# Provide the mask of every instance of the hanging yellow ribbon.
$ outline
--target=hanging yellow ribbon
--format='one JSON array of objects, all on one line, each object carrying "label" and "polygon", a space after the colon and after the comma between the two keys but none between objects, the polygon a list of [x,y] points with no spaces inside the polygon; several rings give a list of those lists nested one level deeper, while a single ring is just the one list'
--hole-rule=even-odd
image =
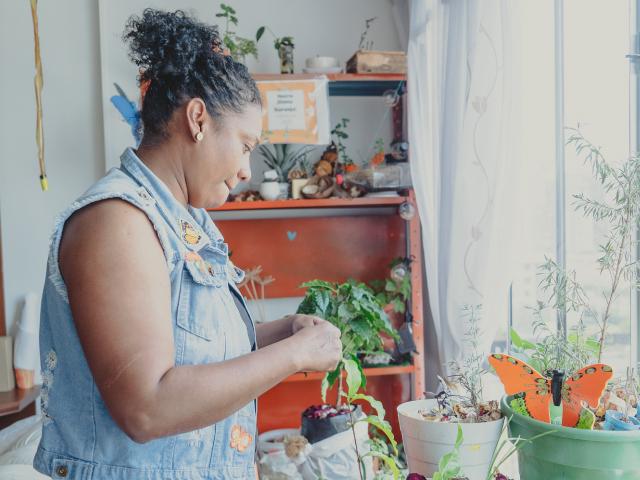
[{"label": "hanging yellow ribbon", "polygon": [[44,141],[42,115],[42,94],[43,80],[39,38],[38,27],[37,4],[37,0],[30,0],[34,34],[35,73],[34,82],[36,102],[36,140],[38,148],[38,158],[40,173],[40,181],[42,190],[45,191],[48,189],[48,182],[45,169],[44,150]]}]

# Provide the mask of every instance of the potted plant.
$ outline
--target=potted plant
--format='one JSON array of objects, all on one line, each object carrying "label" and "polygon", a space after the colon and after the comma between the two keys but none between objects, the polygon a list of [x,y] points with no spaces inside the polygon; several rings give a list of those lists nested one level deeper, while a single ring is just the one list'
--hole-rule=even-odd
[{"label": "potted plant", "polygon": [[[623,279],[629,279],[633,285],[637,285],[639,263],[632,253],[637,244],[634,238],[640,216],[640,156],[633,156],[616,168],[607,163],[599,149],[583,137],[579,130],[572,129],[568,141],[592,168],[595,178],[602,187],[604,200],[593,200],[582,194],[574,196],[576,209],[607,228],[607,240],[601,247],[601,256],[597,260],[602,272],[610,281],[602,293],[605,303],[601,313],[590,307],[589,300],[573,272],[568,273],[549,259],[542,267],[543,278],[542,287],[550,293],[548,299],[539,303],[534,310],[537,338],[535,343],[524,340],[513,331],[511,336],[515,347],[543,374],[549,369],[565,372],[565,378],[578,378],[584,365],[594,361],[600,362],[605,346],[613,301],[618,293]],[[524,414],[517,396],[509,396],[502,399],[501,406],[505,415],[514,416],[509,426],[511,435],[529,438],[542,433],[550,433],[546,437],[518,451],[520,476],[531,480],[553,478],[589,480],[608,478],[630,479],[638,477],[640,470],[640,430],[628,431],[604,431],[597,428],[611,428],[604,419],[608,405],[583,407],[580,415],[589,416],[596,422],[594,430],[567,427],[539,421]],[[547,329],[541,314],[547,308],[553,311],[558,310],[577,313],[580,319],[585,316],[598,319],[598,329],[594,336],[588,336],[581,320],[577,328],[566,337],[563,331],[555,332]],[[562,402],[573,392],[562,389]],[[633,389],[638,388],[634,379]]]},{"label": "potted plant", "polygon": [[332,323],[340,329],[343,348],[343,355],[349,362],[341,361],[335,370],[326,374],[322,383],[322,397],[325,402],[327,390],[337,383],[338,387],[337,404],[313,406],[304,411],[302,427],[304,436],[318,440],[345,430],[350,422],[350,416],[359,414],[343,403],[345,396],[344,381],[347,365],[353,362],[359,369],[365,386],[367,381],[362,372],[361,357],[367,354],[383,352],[380,332],[384,332],[393,337],[397,336],[386,315],[371,290],[364,284],[353,281],[341,283],[333,283],[321,280],[314,280],[301,285],[307,289],[305,297],[298,308],[297,313],[316,315]]},{"label": "potted plant", "polygon": [[349,136],[346,130],[350,119],[346,118],[342,118],[340,122],[338,122],[331,132],[331,136],[335,136],[338,156],[337,163],[341,166],[341,170],[347,173],[351,173],[357,171],[357,166],[347,153],[345,144],[342,142],[350,137]]},{"label": "potted plant", "polygon": [[225,30],[223,36],[223,43],[229,54],[237,61],[244,63],[247,55],[251,55],[257,59],[257,43],[260,39],[264,30],[264,26],[257,30],[255,41],[247,38],[241,37],[234,31],[230,29],[230,24],[237,27],[238,21],[236,10],[231,6],[221,3],[220,6],[221,12],[216,13],[216,17],[225,19]]},{"label": "potted plant", "polygon": [[[484,355],[479,352],[479,306],[469,306],[464,308],[468,327],[464,339],[468,352],[460,362],[454,362],[451,366],[453,374],[449,378],[449,382],[442,380],[442,390],[436,394],[429,395],[433,398],[407,402],[397,407],[405,451],[410,471],[429,477],[438,470],[439,459],[455,447],[459,427],[464,433],[464,442],[460,448],[460,466],[470,480],[485,480],[490,468],[493,454],[500,438],[504,420],[501,415],[497,401],[484,401],[483,396],[482,377],[486,372],[483,367]],[[448,385],[457,386],[460,392],[453,392]]]},{"label": "potted plant", "polygon": [[269,169],[275,170],[277,174],[277,179],[280,185],[280,198],[288,198],[289,178],[289,173],[298,165],[304,164],[307,154],[314,148],[311,146],[304,146],[296,149],[292,144],[263,144],[258,147],[258,152],[263,158],[265,163]]}]

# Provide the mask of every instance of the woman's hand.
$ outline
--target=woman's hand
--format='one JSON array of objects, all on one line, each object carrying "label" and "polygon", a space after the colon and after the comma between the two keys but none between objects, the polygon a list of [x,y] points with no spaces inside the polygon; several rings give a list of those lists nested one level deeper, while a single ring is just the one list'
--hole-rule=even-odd
[{"label": "woman's hand", "polygon": [[296,361],[300,371],[330,371],[335,369],[342,357],[342,345],[340,337],[341,334],[339,329],[328,322],[317,317],[305,316],[299,316],[307,318],[294,321],[292,321],[292,330],[294,324],[306,324],[298,329],[290,339],[295,342]]},{"label": "woman's hand", "polygon": [[290,329],[291,327],[291,335],[293,335],[303,328],[310,326],[318,325],[323,322],[326,322],[326,320],[316,316],[300,314],[296,314],[292,315],[287,315],[291,322]]}]

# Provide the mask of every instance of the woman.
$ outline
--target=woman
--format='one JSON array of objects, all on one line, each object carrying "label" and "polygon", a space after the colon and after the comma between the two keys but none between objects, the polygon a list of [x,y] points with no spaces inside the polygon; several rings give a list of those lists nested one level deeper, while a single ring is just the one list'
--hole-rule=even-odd
[{"label": "woman", "polygon": [[295,371],[334,369],[342,353],[338,330],[320,318],[295,315],[254,328],[236,284],[243,274],[230,263],[226,245],[204,208],[222,205],[237,182],[250,180],[249,154],[259,141],[261,130],[260,95],[246,68],[223,54],[216,28],[199,23],[184,14],[145,10],[142,16],[130,18],[124,36],[130,47],[132,60],[142,69],[141,82],[148,84],[142,109],[144,135],[138,150],[125,150],[120,168],[111,170],[61,216],[53,236],[42,303],[41,330],[44,428],[34,465],[38,471],[56,478],[109,479],[220,479],[253,477],[256,425],[255,398]]}]

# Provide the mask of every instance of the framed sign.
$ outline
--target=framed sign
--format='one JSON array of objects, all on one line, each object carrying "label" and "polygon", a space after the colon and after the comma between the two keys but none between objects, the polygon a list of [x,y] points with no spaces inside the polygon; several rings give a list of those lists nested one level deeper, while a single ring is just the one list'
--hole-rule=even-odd
[{"label": "framed sign", "polygon": [[270,80],[257,82],[261,95],[263,106],[263,138],[271,143],[326,144],[330,143],[330,132],[328,98],[328,82],[325,76],[316,79],[282,80]]}]

